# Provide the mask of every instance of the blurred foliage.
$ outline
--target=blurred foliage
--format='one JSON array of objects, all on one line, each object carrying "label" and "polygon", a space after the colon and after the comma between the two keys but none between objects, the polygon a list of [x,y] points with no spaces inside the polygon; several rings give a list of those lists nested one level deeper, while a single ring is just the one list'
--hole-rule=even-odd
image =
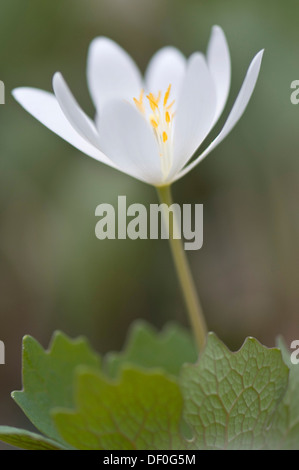
[{"label": "blurred foliage", "polygon": [[9,397],[10,390],[20,387],[21,337],[30,333],[46,345],[55,329],[61,329],[71,336],[86,335],[99,352],[120,348],[132,319],[142,318],[160,327],[167,321],[175,319],[186,325],[185,307],[181,298],[166,241],[99,241],[94,234],[96,206],[102,202],[116,204],[118,195],[126,195],[128,202],[148,203],[157,201],[154,189],[88,158],[43,127],[13,101],[10,92],[16,86],[31,86],[50,90],[53,73],[58,70],[63,73],[80,104],[92,116],[94,111],[86,83],[85,68],[88,45],[95,36],[106,35],[118,42],[132,55],[143,71],[151,55],[160,47],[171,43],[188,55],[195,50],[205,50],[212,25],[220,24],[227,35],[232,58],[232,88],[227,108],[213,135],[219,130],[240,87],[251,58],[260,48],[266,50],[257,88],[243,118],[226,140],[193,171],[173,187],[176,202],[204,203],[204,247],[189,256],[209,325],[231,348],[239,347],[249,333],[271,347],[278,332],[288,339],[294,339],[298,330],[298,251],[299,216],[296,204],[299,187],[298,131],[299,107],[290,104],[290,82],[299,78],[298,56],[299,34],[297,23],[299,5],[298,1],[218,0],[52,0],[2,0],[0,12],[0,78],[6,84],[6,105],[0,108],[0,200],[1,214],[0,237],[1,276],[0,338],[5,342],[7,364],[0,369],[1,396],[0,409],[1,422],[16,424],[22,419]]}]

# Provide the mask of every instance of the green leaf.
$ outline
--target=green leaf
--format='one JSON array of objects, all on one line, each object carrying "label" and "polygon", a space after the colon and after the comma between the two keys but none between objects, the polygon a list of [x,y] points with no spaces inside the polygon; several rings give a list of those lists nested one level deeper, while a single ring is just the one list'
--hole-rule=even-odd
[{"label": "green leaf", "polygon": [[58,443],[52,440],[46,438],[38,434],[30,432],[29,431],[7,426],[0,426],[0,440],[9,444],[13,446],[29,450],[61,450],[66,449]]},{"label": "green leaf", "polygon": [[98,356],[92,352],[85,340],[81,338],[75,340],[71,340],[58,331],[53,337],[49,351],[45,351],[38,342],[29,336],[24,337],[23,344],[23,391],[15,391],[11,395],[33,424],[44,434],[50,438],[63,443],[63,442],[55,427],[50,414],[51,409],[58,406],[67,407],[73,407],[73,386],[74,372],[78,366],[83,365],[99,368],[100,360]]},{"label": "green leaf", "polygon": [[291,365],[288,351],[281,345],[282,352],[290,369],[290,388],[283,398],[287,386],[289,369],[284,362],[278,349],[268,349],[252,338],[247,339],[240,350],[233,353],[213,334],[209,334],[206,347],[196,364],[185,364],[196,360],[197,354],[191,337],[184,331],[174,325],[169,326],[160,333],[141,322],[134,326],[124,352],[105,357],[104,369],[109,375],[100,370],[100,360],[83,339],[71,340],[60,333],[55,333],[48,352],[44,350],[37,341],[28,336],[23,339],[23,391],[11,394],[32,422],[47,438],[34,433],[7,427],[0,427],[0,439],[18,447],[29,449],[70,449],[137,450],[223,449],[298,448],[299,406],[296,399],[299,392],[299,366]]},{"label": "green leaf", "polygon": [[148,372],[139,370],[124,369],[119,380],[113,381],[94,371],[83,370],[78,375],[76,402],[77,407],[76,411],[66,410],[54,410],[53,415],[57,427],[66,442],[78,449],[92,450],[96,449],[105,450],[177,449],[184,448],[183,440],[179,436],[179,428],[183,402],[180,388],[176,382],[162,373],[157,371]]},{"label": "green leaf", "polygon": [[138,321],[133,326],[130,332],[124,351],[120,353],[110,353],[106,356],[104,366],[108,375],[112,377],[116,377],[123,366],[129,364],[148,369],[153,368],[160,368],[169,373],[177,376],[180,372],[182,365],[187,362],[193,363],[198,359],[198,354],[193,340],[190,334],[176,324],[168,324],[161,332],[157,332],[153,327],[142,321]]},{"label": "green leaf", "polygon": [[207,344],[197,364],[184,366],[181,378],[181,384],[185,404],[184,415],[186,422],[194,429],[193,448],[202,449],[256,449],[263,448],[265,444],[265,432],[273,413],[286,389],[288,378],[288,369],[282,360],[281,353],[278,349],[269,349],[261,345],[256,339],[247,338],[241,349],[233,354],[226,347],[214,334],[209,333]]},{"label": "green leaf", "polygon": [[272,449],[289,450],[299,450],[299,379],[299,364],[292,364],[290,357],[290,353],[287,348],[282,339],[278,339],[278,347],[281,349],[284,361],[290,370],[289,379],[289,385],[281,403],[279,405],[275,413],[272,425],[269,431],[267,438],[268,447]]}]

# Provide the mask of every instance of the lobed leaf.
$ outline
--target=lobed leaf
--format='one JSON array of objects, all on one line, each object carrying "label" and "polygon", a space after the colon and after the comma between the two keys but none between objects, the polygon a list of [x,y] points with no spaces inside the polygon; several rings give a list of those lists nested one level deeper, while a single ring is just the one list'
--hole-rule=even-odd
[{"label": "lobed leaf", "polygon": [[178,376],[180,372],[182,365],[187,362],[195,362],[199,356],[194,342],[190,334],[181,327],[175,324],[168,324],[160,333],[148,324],[142,321],[139,321],[134,323],[129,335],[128,340],[122,353],[110,353],[105,357],[104,368],[108,375],[115,378],[121,370],[122,366],[130,364],[147,369],[156,368],[160,368],[169,373]]},{"label": "lobed leaf", "polygon": [[49,350],[45,351],[38,342],[29,336],[24,337],[23,344],[23,390],[13,392],[12,397],[35,426],[44,434],[48,437],[64,444],[53,423],[50,412],[55,407],[60,406],[73,407],[73,383],[75,370],[80,365],[84,365],[99,368],[100,362],[98,355],[92,352],[86,341],[81,338],[75,340],[71,340],[58,331],[53,337]]},{"label": "lobed leaf", "polygon": [[207,345],[197,364],[184,366],[181,378],[181,385],[185,402],[184,413],[184,418],[194,431],[193,444],[196,449],[259,449],[265,446],[266,431],[272,416],[287,387],[288,375],[288,369],[282,360],[281,353],[278,349],[269,349],[263,346],[255,338],[247,338],[241,349],[234,353],[228,350],[224,344],[211,332],[208,337]]},{"label": "lobed leaf", "polygon": [[123,370],[121,377],[118,381],[110,380],[95,371],[82,370],[78,375],[76,398],[76,410],[54,410],[53,415],[57,428],[65,441],[77,449],[94,450],[138,450],[145,449],[150,450],[157,449],[161,450],[185,448],[186,444],[180,436],[180,422],[182,413],[183,399],[179,386],[173,379],[160,372],[147,372],[131,368]]},{"label": "lobed leaf", "polygon": [[[256,449],[269,448],[298,449],[299,407],[297,400],[299,389],[299,366],[292,366],[287,349],[280,343],[286,365],[282,358],[280,350],[267,348],[252,338],[248,338],[238,352],[231,352],[213,333],[209,334],[205,349],[195,364],[189,364],[197,359],[196,349],[190,335],[173,324],[160,333],[143,322],[138,322],[133,328],[126,346],[121,353],[107,354],[101,371],[99,356],[93,352],[84,339],[71,340],[59,332],[55,334],[48,351],[44,350],[37,341],[28,336],[23,339],[23,391],[12,393],[13,397],[33,423],[46,437],[23,430],[4,426],[0,427],[0,440],[22,448],[43,450],[66,449],[140,450],[227,449]],[[290,387],[285,394],[290,369]]]}]

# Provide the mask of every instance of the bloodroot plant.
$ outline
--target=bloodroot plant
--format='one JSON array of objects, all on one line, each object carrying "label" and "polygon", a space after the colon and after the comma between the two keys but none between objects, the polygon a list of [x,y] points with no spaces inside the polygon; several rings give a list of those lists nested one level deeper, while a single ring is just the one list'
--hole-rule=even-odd
[{"label": "bloodroot plant", "polygon": [[[26,449],[177,450],[221,449],[299,449],[299,409],[297,397],[299,390],[299,368],[291,364],[288,351],[281,340],[276,348],[267,348],[249,336],[239,351],[232,352],[207,328],[202,309],[181,240],[173,236],[175,220],[170,224],[170,246],[190,321],[192,334],[173,323],[159,332],[143,322],[133,323],[124,351],[100,356],[92,350],[85,339],[72,340],[59,332],[55,333],[47,352],[31,336],[25,336],[23,344],[23,391],[13,392],[12,397],[39,431],[35,433],[6,426],[0,426],[0,438],[7,443]],[[93,40],[88,51],[87,81],[96,110],[95,118],[91,120],[79,106],[60,73],[55,74],[53,80],[54,94],[33,88],[16,88],[12,95],[26,110],[51,130],[83,152],[101,162],[155,187],[161,202],[166,207],[172,206],[171,185],[190,171],[228,135],[243,114],[254,90],[260,70],[263,52],[259,52],[252,60],[237,98],[220,133],[198,156],[197,151],[221,116],[229,94],[231,73],[230,54],[225,36],[220,26],[214,26],[206,55],[196,52],[187,59],[175,47],[166,47],[158,51],[150,61],[143,78],[133,59],[112,40],[102,37]]]}]

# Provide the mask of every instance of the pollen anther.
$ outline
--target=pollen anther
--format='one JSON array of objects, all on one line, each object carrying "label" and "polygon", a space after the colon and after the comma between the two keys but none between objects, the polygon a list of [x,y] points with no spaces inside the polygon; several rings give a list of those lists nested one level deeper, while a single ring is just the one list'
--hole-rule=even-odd
[{"label": "pollen anther", "polygon": [[168,101],[171,89],[171,84],[170,84],[165,94],[164,99],[164,107],[165,107]]},{"label": "pollen anther", "polygon": [[156,129],[158,128],[158,124],[156,120],[153,118],[151,118],[150,121],[151,125]]},{"label": "pollen anther", "polygon": [[141,91],[139,99],[134,98],[134,102],[138,110],[140,111],[150,124],[153,130],[159,146],[159,152],[161,159],[161,166],[162,172],[165,178],[169,172],[172,164],[172,152],[171,143],[172,127],[174,112],[171,108],[175,102],[173,100],[169,105],[169,99],[171,91],[171,85],[169,85],[162,99],[162,93],[160,90],[157,95],[150,92],[146,96],[149,106],[148,108],[146,101],[144,104],[144,90]]},{"label": "pollen anther", "polygon": [[144,93],[144,89],[142,89],[140,95],[139,100],[135,98],[133,98],[135,104],[140,112],[143,114],[145,113],[145,110],[143,102]]}]

